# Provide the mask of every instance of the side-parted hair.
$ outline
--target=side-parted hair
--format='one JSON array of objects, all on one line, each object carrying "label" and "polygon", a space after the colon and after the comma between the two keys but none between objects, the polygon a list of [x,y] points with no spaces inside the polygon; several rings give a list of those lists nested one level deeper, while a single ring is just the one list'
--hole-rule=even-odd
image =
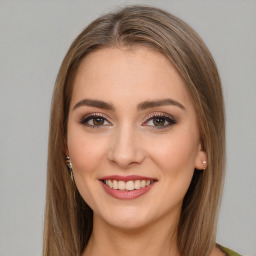
[{"label": "side-parted hair", "polygon": [[43,256],[81,256],[88,242],[92,231],[93,215],[92,211],[79,194],[68,173],[65,164],[65,155],[67,132],[67,123],[73,82],[80,64],[87,54],[103,48],[144,46],[149,47],[159,52],[169,59],[185,82],[186,88],[193,102],[197,115],[202,142],[207,155],[208,167],[205,171],[195,170],[190,186],[184,198],[178,229],[178,245],[181,256],[208,256],[215,245],[217,220],[223,185],[225,169],[225,122],[223,100],[220,78],[214,61],[208,49],[202,40],[193,29],[180,19],[160,9],[148,6],[129,6],[112,13],[101,16],[84,29],[71,45],[62,63],[57,77],[52,100],[48,152],[47,190],[44,229]]}]

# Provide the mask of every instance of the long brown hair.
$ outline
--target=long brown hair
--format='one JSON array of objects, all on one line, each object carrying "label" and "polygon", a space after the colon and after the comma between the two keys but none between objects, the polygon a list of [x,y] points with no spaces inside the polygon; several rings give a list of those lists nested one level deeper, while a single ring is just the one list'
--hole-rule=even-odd
[{"label": "long brown hair", "polygon": [[72,44],[63,61],[58,74],[53,94],[50,125],[48,156],[47,188],[44,233],[43,256],[80,256],[86,246],[91,234],[93,217],[92,211],[83,200],[69,176],[65,164],[65,153],[67,130],[68,111],[72,92],[72,83],[82,59],[89,53],[104,47],[118,47],[122,46],[131,47],[137,45],[151,47],[166,56],[175,67],[185,82],[187,90],[193,102],[197,114],[202,141],[207,154],[208,166],[204,172],[195,170],[191,184],[184,198],[178,233],[178,244],[181,256],[208,256],[215,244],[217,220],[223,184],[225,165],[225,125],[222,93],[220,80],[215,63],[207,47],[193,29],[180,19],[162,10],[147,6],[130,6],[98,18],[85,28]]}]

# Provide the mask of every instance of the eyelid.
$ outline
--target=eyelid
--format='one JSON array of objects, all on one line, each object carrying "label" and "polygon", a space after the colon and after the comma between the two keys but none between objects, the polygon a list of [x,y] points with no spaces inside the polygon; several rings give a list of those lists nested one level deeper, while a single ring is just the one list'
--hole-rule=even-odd
[{"label": "eyelid", "polygon": [[152,112],[154,113],[150,113],[149,116],[148,114],[146,118],[147,120],[153,117],[162,117],[160,116],[165,117],[169,117],[171,119],[175,120],[173,116],[164,112]]},{"label": "eyelid", "polygon": [[[173,125],[177,123],[175,119],[172,115],[162,112],[155,112],[148,115],[147,114],[146,120],[147,121],[143,122],[142,126],[148,126],[153,129],[163,129]],[[103,114],[99,113],[90,113],[85,115],[80,119],[80,123],[88,127],[96,128],[100,128],[104,126],[109,126],[113,124],[108,120],[109,118]],[[169,124],[162,126],[146,125],[145,123],[149,122],[151,120],[155,118],[165,118]],[[89,125],[87,122],[94,118],[98,118],[98,117],[103,119],[109,124],[105,125]]]},{"label": "eyelid", "polygon": [[82,117],[79,121],[82,125],[85,125],[89,127],[95,127],[100,128],[102,126],[110,126],[108,125],[101,125],[99,126],[89,125],[85,123],[91,119],[99,117],[103,119],[111,125],[113,124],[107,119],[110,119],[106,116],[100,113],[90,113],[88,114],[87,114],[83,116]]},{"label": "eyelid", "polygon": [[[153,129],[162,129],[167,128],[177,123],[177,122],[173,116],[169,114],[162,112],[154,112],[156,113],[152,113],[147,116],[147,120],[141,125],[146,126],[148,126]],[[167,119],[167,122],[168,120],[169,124],[163,126],[159,126],[145,125],[145,123],[146,123],[153,119],[154,118],[162,118],[160,117]]]}]

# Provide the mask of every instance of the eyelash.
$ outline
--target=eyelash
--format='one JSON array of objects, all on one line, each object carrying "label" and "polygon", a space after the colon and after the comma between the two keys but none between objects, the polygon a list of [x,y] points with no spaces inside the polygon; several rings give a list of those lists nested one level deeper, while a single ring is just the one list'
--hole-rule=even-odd
[{"label": "eyelash", "polygon": [[[173,117],[167,114],[162,113],[160,114],[156,114],[150,115],[147,117],[147,121],[142,124],[144,126],[148,126],[144,124],[152,120],[157,119],[164,119],[164,123],[167,121],[169,124],[162,126],[155,126],[151,125],[150,128],[155,129],[164,129],[177,123]],[[94,113],[87,116],[83,117],[80,121],[81,124],[91,128],[99,128],[105,125],[91,125],[87,123],[91,120],[93,120],[99,118],[103,120],[103,122],[107,121],[109,123],[105,117],[103,115]],[[108,124],[107,126],[109,126]]]},{"label": "eyelash", "polygon": [[[157,119],[163,119],[165,124],[166,120],[168,123],[167,125],[161,126],[157,127],[159,126],[149,126],[153,129],[163,129],[173,125],[177,123],[173,117],[167,114],[162,113],[160,114],[156,114],[150,115],[147,117],[147,121],[145,123],[147,123],[152,120]],[[143,125],[144,126],[144,122]]]},{"label": "eyelash", "polygon": [[[104,121],[107,120],[103,115],[98,114],[94,113],[96,114],[91,114],[87,116],[83,117],[82,118],[80,121],[81,124],[92,128],[99,128],[99,126],[97,125],[89,125],[87,122],[94,119],[100,118],[104,120]],[[102,126],[101,124],[100,126]]]}]

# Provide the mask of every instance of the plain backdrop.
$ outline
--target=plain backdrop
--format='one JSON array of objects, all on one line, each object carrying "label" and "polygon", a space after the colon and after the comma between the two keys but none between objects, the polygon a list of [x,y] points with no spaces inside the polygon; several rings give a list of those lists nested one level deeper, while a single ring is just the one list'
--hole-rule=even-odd
[{"label": "plain backdrop", "polygon": [[64,56],[72,41],[88,23],[103,13],[128,4],[143,3],[163,8],[186,21],[198,32],[207,44],[215,59],[222,79],[226,106],[227,122],[227,175],[218,228],[218,242],[239,252],[244,255],[256,255],[256,169],[255,165],[256,155],[256,17],[256,1],[243,0],[237,1],[218,0],[212,1],[185,0],[133,1],[104,0],[84,1],[0,1],[0,208],[0,256],[30,256],[41,255],[44,207],[45,203],[47,148],[49,116],[52,90],[59,67]]}]

